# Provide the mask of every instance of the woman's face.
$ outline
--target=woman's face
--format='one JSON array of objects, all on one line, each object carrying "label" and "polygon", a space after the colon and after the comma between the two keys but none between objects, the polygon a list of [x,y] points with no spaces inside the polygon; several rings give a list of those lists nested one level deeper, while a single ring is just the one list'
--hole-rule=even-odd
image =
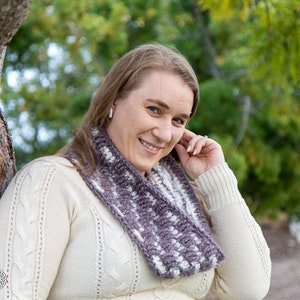
[{"label": "woman's face", "polygon": [[179,76],[162,71],[153,70],[146,75],[137,89],[133,90],[124,98],[118,98],[115,102],[113,108],[113,116],[108,125],[107,130],[110,137],[117,148],[130,163],[142,174],[154,167],[159,161],[163,157],[170,153],[173,148],[179,141],[183,134],[185,126],[190,116],[193,104],[193,91]]}]

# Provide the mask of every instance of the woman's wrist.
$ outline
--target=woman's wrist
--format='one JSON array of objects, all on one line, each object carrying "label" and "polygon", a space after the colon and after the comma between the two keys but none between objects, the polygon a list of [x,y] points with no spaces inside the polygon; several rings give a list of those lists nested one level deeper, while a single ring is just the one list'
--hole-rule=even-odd
[{"label": "woman's wrist", "polygon": [[195,183],[198,185],[199,191],[204,198],[208,208],[208,210],[212,210],[217,209],[226,205],[227,204],[240,201],[241,200],[241,196],[237,186],[237,181],[235,176],[232,171],[228,166],[226,162],[219,164],[203,173],[195,179]]}]

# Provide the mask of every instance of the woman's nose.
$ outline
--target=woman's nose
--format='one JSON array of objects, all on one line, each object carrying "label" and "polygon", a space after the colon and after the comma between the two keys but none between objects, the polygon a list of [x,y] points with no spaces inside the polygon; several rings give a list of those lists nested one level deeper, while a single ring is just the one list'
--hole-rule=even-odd
[{"label": "woman's nose", "polygon": [[171,141],[172,137],[172,122],[169,120],[159,120],[156,125],[154,129],[153,127],[152,133],[154,136],[162,142],[163,142],[167,143]]}]

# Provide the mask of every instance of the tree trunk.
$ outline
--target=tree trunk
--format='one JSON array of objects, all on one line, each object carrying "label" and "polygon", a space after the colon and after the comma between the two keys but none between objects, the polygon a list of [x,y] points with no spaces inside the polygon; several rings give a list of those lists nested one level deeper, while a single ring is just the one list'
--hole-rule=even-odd
[{"label": "tree trunk", "polygon": [[11,138],[9,134],[6,122],[1,110],[0,111],[0,196],[2,195],[6,187],[11,179],[15,173],[16,169],[15,164],[15,159]]},{"label": "tree trunk", "polygon": [[[16,33],[19,28],[27,16],[31,5],[31,0],[0,0],[0,81],[1,83],[2,72],[6,48],[8,44]],[[0,108],[0,198],[3,193],[9,182],[15,173],[16,169],[14,152],[13,150],[11,137],[8,130],[6,120]]]}]

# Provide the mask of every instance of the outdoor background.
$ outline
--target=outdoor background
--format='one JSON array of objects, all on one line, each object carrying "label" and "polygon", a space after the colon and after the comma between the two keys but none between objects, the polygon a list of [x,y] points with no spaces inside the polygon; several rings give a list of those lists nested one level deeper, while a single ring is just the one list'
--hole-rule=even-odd
[{"label": "outdoor background", "polygon": [[[28,17],[10,43],[6,54],[0,91],[0,107],[4,113],[12,136],[18,169],[36,157],[54,153],[67,142],[81,121],[95,91],[116,59],[129,50],[140,44],[154,42],[177,48],[189,61],[195,70],[200,84],[200,103],[196,116],[189,122],[189,128],[199,134],[205,134],[218,141],[223,147],[227,161],[239,180],[239,187],[253,214],[262,225],[268,235],[274,259],[281,262],[287,254],[299,263],[299,249],[296,237],[289,234],[289,220],[300,220],[300,28],[300,0],[150,0],[92,0],[86,1],[54,0],[36,1],[32,3]],[[297,299],[287,296],[274,296],[267,299]],[[294,272],[293,280],[299,286],[300,274]],[[278,288],[278,293],[288,289],[288,283]],[[281,232],[284,236],[275,243],[274,235],[279,237]],[[283,272],[275,269],[274,278]]]}]

